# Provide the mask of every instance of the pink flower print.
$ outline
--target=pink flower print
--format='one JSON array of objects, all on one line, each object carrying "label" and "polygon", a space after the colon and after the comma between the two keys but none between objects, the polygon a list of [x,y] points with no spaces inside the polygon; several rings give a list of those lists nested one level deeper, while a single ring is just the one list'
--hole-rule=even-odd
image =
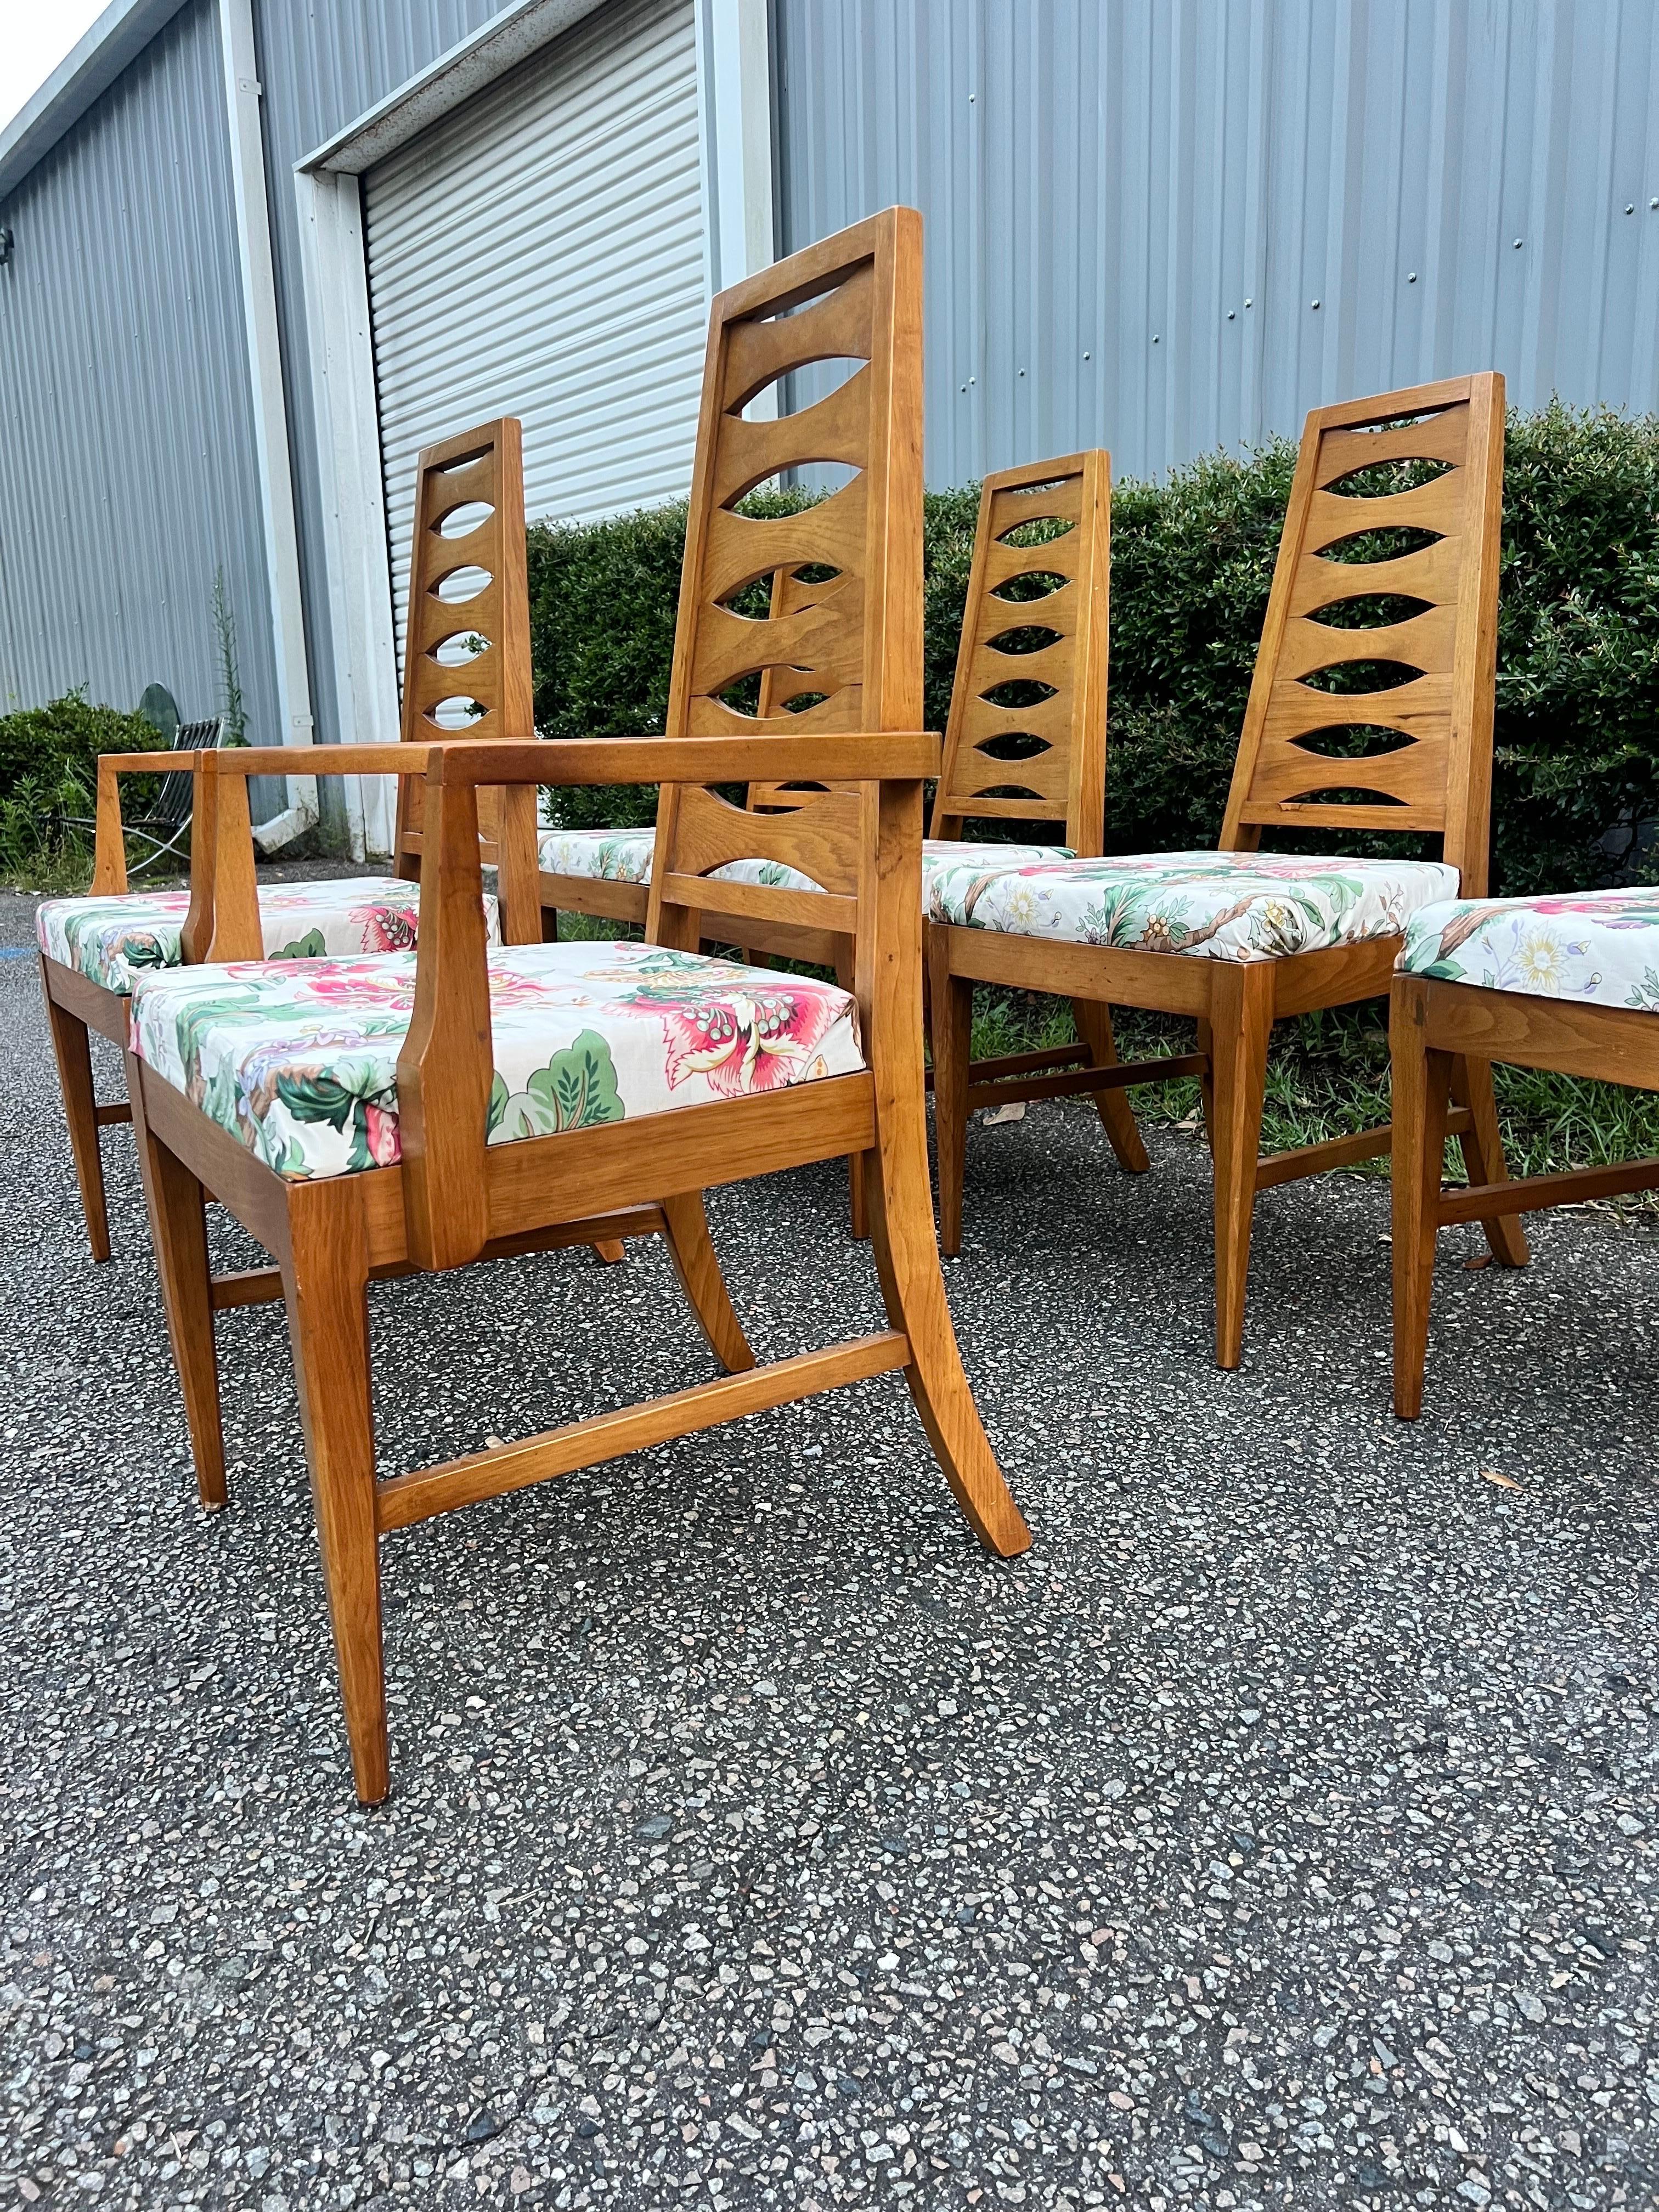
[{"label": "pink flower print", "polygon": [[738,1097],[780,1089],[802,1079],[811,1055],[837,1016],[838,1003],[823,994],[806,989],[729,988],[696,997],[642,991],[635,1006],[659,1018],[667,1047],[665,1073],[671,1089],[699,1073],[722,1096]]},{"label": "pink flower print", "polygon": [[349,920],[359,928],[362,951],[369,954],[414,949],[417,942],[418,911],[412,906],[407,908],[383,902],[353,910]]}]

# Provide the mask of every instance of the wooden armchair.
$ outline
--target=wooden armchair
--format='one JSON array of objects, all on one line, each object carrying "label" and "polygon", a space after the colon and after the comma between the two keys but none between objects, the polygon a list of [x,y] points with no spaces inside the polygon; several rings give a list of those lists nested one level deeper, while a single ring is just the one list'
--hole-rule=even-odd
[{"label": "wooden armchair", "polygon": [[[294,959],[386,951],[412,945],[419,930],[419,794],[397,820],[394,875],[257,884],[245,772],[216,773],[239,753],[201,749],[101,757],[97,776],[94,879],[88,896],[43,902],[36,917],[43,983],[82,1204],[94,1261],[107,1261],[111,1251],[99,1129],[131,1118],[126,1101],[100,1105],[94,1094],[88,1031],[126,1046],[131,983],[137,973],[230,957]],[[413,741],[441,733],[434,712],[460,694],[477,710],[465,734],[492,739],[533,736],[520,439],[518,422],[504,418],[430,447],[418,456],[410,600],[412,678],[404,689],[403,736]],[[118,779],[131,775],[161,775],[191,831],[189,891],[129,890]],[[538,938],[533,793],[514,794],[513,824],[503,833],[495,795],[485,800],[486,849],[523,932]],[[474,597],[455,600],[443,592],[469,571],[489,579]],[[489,510],[470,532],[451,536],[446,527],[481,505]],[[338,748],[314,752],[307,764],[338,772]],[[291,773],[295,756],[279,750],[267,773]],[[176,787],[188,779],[187,805]]]},{"label": "wooden armchair", "polygon": [[[982,1541],[1006,1556],[1030,1542],[979,1423],[951,1331],[928,1206],[921,1016],[921,781],[938,769],[938,741],[892,723],[865,732],[860,710],[902,700],[921,665],[921,219],[892,210],[722,295],[714,304],[675,662],[676,738],[404,746],[400,773],[425,762],[420,831],[428,895],[417,953],[325,979],[300,969],[155,976],[137,994],[131,1072],[169,1322],[204,1500],[223,1502],[223,1463],[202,1207],[211,1191],[274,1256],[259,1293],[286,1298],[357,1790],[368,1802],[388,1788],[378,1562],[380,1535],[448,1510],[846,1383],[902,1368],[951,1487]],[[665,1233],[726,1374],[688,1391],[384,1480],[376,1477],[365,1291],[370,1279],[615,1236]],[[890,1327],[827,1350],[757,1367],[730,1310],[702,1217],[703,1188],[852,1153],[865,1156],[874,1255]],[[487,945],[480,896],[479,788],[660,781],[665,792],[647,932],[640,943]],[[836,613],[838,691],[785,732],[755,730],[720,696],[738,673],[803,658],[799,625],[732,617],[724,603],[752,577],[831,556],[846,580]],[[702,957],[702,913],[735,896],[745,920],[849,937],[855,947],[854,990]],[[803,516],[762,523],[732,512],[748,483],[830,449],[859,470],[836,497]],[[746,400],[792,367],[854,349],[867,364],[829,403],[776,423],[744,421]],[[708,787],[769,780],[850,785],[775,816],[733,808]],[[708,880],[736,855],[799,872],[821,890]],[[356,774],[386,766],[364,747],[338,763]]]},{"label": "wooden armchair", "polygon": [[[967,1108],[1005,1095],[995,1079],[971,1085],[967,1066],[969,989],[976,981],[1195,1018],[1197,1052],[1122,1066],[1094,1050],[1089,1066],[1029,1079],[1016,1069],[1007,1096],[1095,1095],[1186,1070],[1200,1073],[1213,1168],[1218,1364],[1239,1364],[1254,1200],[1258,1190],[1389,1151],[1387,1126],[1265,1158],[1259,1151],[1269,1034],[1276,1019],[1382,994],[1412,913],[1458,891],[1479,895],[1486,886],[1503,462],[1504,383],[1488,373],[1315,410],[1304,429],[1218,851],[1061,860],[1008,869],[988,859],[929,877],[930,960],[942,1243],[958,1250]],[[1260,854],[1263,829],[1429,833],[1441,842],[1440,862]],[[1452,1120],[1477,1185],[1502,1178],[1502,1158],[1487,1066],[1460,1061]],[[1526,1255],[1514,1224],[1493,1207],[1482,1217],[1497,1257],[1517,1265]]]},{"label": "wooden armchair", "polygon": [[1412,917],[1392,988],[1394,1389],[1395,1413],[1410,1419],[1421,1413],[1433,1267],[1440,1227],[1659,1188],[1659,1158],[1510,1180],[1498,1161],[1482,1182],[1471,1167],[1469,1188],[1441,1189],[1449,1103],[1461,1069],[1500,1061],[1659,1091],[1659,890],[1650,885],[1560,896],[1447,902]]}]

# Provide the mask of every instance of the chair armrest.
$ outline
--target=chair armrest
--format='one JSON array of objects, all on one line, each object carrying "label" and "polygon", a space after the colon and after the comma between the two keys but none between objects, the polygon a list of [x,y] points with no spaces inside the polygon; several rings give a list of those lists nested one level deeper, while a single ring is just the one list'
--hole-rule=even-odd
[{"label": "chair armrest", "polygon": [[198,771],[203,755],[188,750],[167,751],[100,755],[97,764],[94,823],[94,866],[90,893],[95,896],[118,895],[128,889],[124,834],[118,780],[125,774],[167,775],[179,770]]},{"label": "chair armrest", "polygon": [[216,750],[209,756],[220,775],[244,779],[263,776],[356,775],[414,775],[425,773],[431,746],[414,742],[392,742],[373,744],[318,744],[304,747],[240,747]]},{"label": "chair armrest", "polygon": [[787,735],[602,738],[520,742],[457,741],[428,745],[428,781],[452,787],[531,783],[562,787],[637,783],[684,784],[744,783],[750,781],[899,781],[938,777],[943,745],[938,734],[925,732],[790,734]]}]

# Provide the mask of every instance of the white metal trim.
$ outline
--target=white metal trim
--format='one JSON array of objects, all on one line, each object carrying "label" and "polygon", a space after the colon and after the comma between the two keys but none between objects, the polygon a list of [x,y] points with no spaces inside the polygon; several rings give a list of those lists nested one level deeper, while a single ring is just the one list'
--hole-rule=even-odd
[{"label": "white metal trim", "polygon": [[327,170],[359,175],[598,9],[604,0],[518,0],[441,56],[296,165],[301,171]]},{"label": "white metal trim", "polygon": [[[258,81],[251,0],[219,0],[219,19],[240,264],[279,714],[283,744],[310,747],[314,735],[283,369],[265,183],[260,86]],[[291,836],[318,820],[315,776],[307,774],[288,777],[285,816],[304,817]]]},{"label": "white metal trim", "polygon": [[708,283],[709,297],[769,265],[776,258],[769,0],[696,0],[698,87],[703,137],[702,157]]},{"label": "white metal trim", "polygon": [[[328,588],[337,721],[345,742],[397,742],[400,716],[375,384],[359,180],[356,173],[300,170],[295,178],[318,439],[318,469],[328,553]],[[386,778],[344,778],[352,854],[391,852],[395,788]]]}]

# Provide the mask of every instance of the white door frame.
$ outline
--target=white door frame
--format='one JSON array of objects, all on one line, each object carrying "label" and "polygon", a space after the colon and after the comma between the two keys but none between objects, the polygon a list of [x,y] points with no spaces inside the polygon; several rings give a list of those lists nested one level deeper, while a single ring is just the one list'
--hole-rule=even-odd
[{"label": "white door frame", "polygon": [[[594,11],[603,0],[513,0],[511,6],[295,166],[327,562],[335,690],[339,726],[349,743],[396,742],[399,734],[399,699],[361,181],[371,167]],[[769,0],[695,0],[708,285],[727,285],[775,258]],[[353,857],[389,852],[392,840],[393,787],[386,778],[344,778]]]}]

